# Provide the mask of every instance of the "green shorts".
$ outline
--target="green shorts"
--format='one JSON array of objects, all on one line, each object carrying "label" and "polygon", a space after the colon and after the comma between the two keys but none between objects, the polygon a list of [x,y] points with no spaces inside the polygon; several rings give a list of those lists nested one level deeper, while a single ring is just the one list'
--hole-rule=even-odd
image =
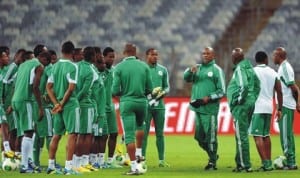
[{"label": "green shorts", "polygon": [[106,116],[107,120],[108,130],[109,134],[114,133],[118,133],[118,128],[116,114],[114,108],[113,108],[111,112],[106,112]]},{"label": "green shorts", "polygon": [[41,137],[49,137],[53,136],[53,128],[52,124],[53,120],[51,112],[51,108],[44,108],[44,116],[42,120],[41,121],[37,121],[36,124],[36,133],[39,137],[43,138]]},{"label": "green shorts", "polygon": [[15,111],[17,119],[17,121],[20,127],[20,131],[19,129],[18,132],[22,133],[26,131],[34,130],[34,124],[36,120],[37,122],[38,117],[38,113],[37,104],[31,101],[22,101],[20,102],[13,102],[12,105],[14,111]]},{"label": "green shorts", "polygon": [[92,126],[95,116],[95,108],[93,107],[81,107],[80,110],[80,121],[79,134],[91,134],[92,132]]},{"label": "green shorts", "polygon": [[108,135],[108,128],[107,121],[106,117],[100,117],[102,118],[98,118],[98,122],[93,124],[93,132],[94,136],[101,136]]},{"label": "green shorts", "polygon": [[9,114],[6,114],[7,119],[9,127],[9,131],[11,131],[17,129],[17,120],[16,116],[15,111],[13,111]]},{"label": "green shorts", "polygon": [[79,106],[74,106],[72,107],[64,107],[62,112],[53,115],[53,130],[55,135],[64,135],[66,131],[69,133],[79,133],[80,121],[80,110]]},{"label": "green shorts", "polygon": [[7,116],[6,118],[5,112],[3,108],[3,105],[0,105],[0,124],[4,123],[8,123]]},{"label": "green shorts", "polygon": [[273,115],[269,114],[253,114],[249,129],[249,134],[255,136],[265,137],[270,136],[270,132],[271,116]]},{"label": "green shorts", "polygon": [[135,142],[135,134],[136,130],[144,130],[145,122],[145,120],[147,116],[148,107],[148,103],[145,99],[145,102],[141,102],[131,101],[120,102],[120,112],[122,120],[123,129],[125,137],[125,143],[127,144]]}]

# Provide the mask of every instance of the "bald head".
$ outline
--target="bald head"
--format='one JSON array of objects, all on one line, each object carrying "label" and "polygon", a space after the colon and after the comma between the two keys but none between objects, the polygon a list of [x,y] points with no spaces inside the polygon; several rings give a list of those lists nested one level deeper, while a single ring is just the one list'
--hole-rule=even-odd
[{"label": "bald head", "polygon": [[285,49],[286,48],[280,47],[278,47],[274,50],[273,55],[273,62],[276,64],[281,64],[281,62],[285,60],[287,57],[287,53]]},{"label": "bald head", "polygon": [[205,47],[202,52],[202,57],[204,65],[205,64],[211,62],[215,57],[214,49],[211,47]]},{"label": "bald head", "polygon": [[244,56],[243,49],[239,48],[235,48],[234,50],[233,48],[232,55],[232,61],[234,65],[235,63],[235,65],[239,63],[240,61],[244,59]]},{"label": "bald head", "polygon": [[129,43],[128,42],[125,46],[123,54],[126,56],[136,56],[136,46],[133,44]]}]

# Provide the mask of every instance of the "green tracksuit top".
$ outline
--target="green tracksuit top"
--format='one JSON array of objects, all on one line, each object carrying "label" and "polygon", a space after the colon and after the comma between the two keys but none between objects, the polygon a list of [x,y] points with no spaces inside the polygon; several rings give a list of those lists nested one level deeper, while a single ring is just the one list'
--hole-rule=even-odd
[{"label": "green tracksuit top", "polygon": [[190,69],[191,68],[186,69],[184,73],[184,80],[187,82],[193,82],[191,96],[191,100],[198,99],[200,99],[206,96],[210,97],[212,101],[205,105],[200,106],[199,108],[195,108],[192,106],[190,106],[190,109],[196,112],[199,112],[205,114],[217,114],[219,110],[219,102],[221,98],[225,95],[225,76],[223,71],[216,63],[215,65],[215,60],[212,60],[212,61],[206,64],[199,64],[197,70],[197,72],[193,74]]},{"label": "green tracksuit top", "polygon": [[100,75],[104,83],[106,96],[106,103],[105,110],[106,112],[110,112],[113,111],[114,105],[113,107],[112,94],[112,87],[113,77],[113,73],[114,67],[111,67],[111,69],[107,69],[107,68],[102,72],[100,72]]},{"label": "green tracksuit top", "polygon": [[94,73],[92,68],[92,64],[84,60],[81,61],[77,63],[78,69],[78,78],[76,88],[76,95],[80,105],[80,107],[92,107],[93,105],[91,97],[92,91],[91,89],[94,81],[96,80],[94,77]]},{"label": "green tracksuit top", "polygon": [[103,117],[105,116],[105,112],[106,96],[105,88],[104,83],[101,77],[101,75],[97,68],[94,66],[93,65],[94,78],[95,80],[91,89],[92,89],[92,96],[91,94],[92,101],[94,104],[95,109],[96,107],[96,111],[97,117]]},{"label": "green tracksuit top", "polygon": [[[41,77],[40,82],[39,88],[42,96],[43,96],[44,99],[46,95],[47,96],[46,86],[48,78],[50,77],[51,73],[52,64],[47,65],[44,69],[44,71]],[[53,106],[51,101],[50,100],[49,98],[47,102],[43,99],[42,98],[42,103],[44,108],[47,107],[51,107]]]},{"label": "green tracksuit top", "polygon": [[114,76],[112,88],[112,94],[115,96],[120,96],[120,102],[128,101],[143,102],[147,101],[147,99],[146,95],[150,93],[151,93],[152,89],[153,89],[152,84],[152,80],[150,74],[150,70],[147,64],[139,60],[134,56],[130,56],[123,59],[121,63],[118,64],[115,68],[114,72]]},{"label": "green tracksuit top", "polygon": [[249,60],[245,59],[244,59],[238,63],[234,68],[234,72],[232,78],[229,83],[227,90],[227,97],[231,112],[234,106],[242,104],[245,102],[249,104],[254,104],[259,94],[260,90],[260,82],[253,69],[253,67]]},{"label": "green tracksuit top", "polygon": [[0,104],[3,105],[5,94],[5,86],[3,80],[3,79],[5,76],[8,68],[5,66],[3,66],[0,70],[0,93],[1,95],[0,100]]},{"label": "green tracksuit top", "polygon": [[[150,72],[152,80],[152,84],[153,88],[160,87],[161,87],[163,91],[165,91],[166,94],[169,93],[170,90],[169,85],[169,78],[167,68],[159,64],[151,65],[153,64],[148,64],[150,68]],[[165,109],[165,106],[163,100],[161,100],[163,99],[159,100],[159,104],[156,106],[151,106],[151,109]]]},{"label": "green tracksuit top", "polygon": [[18,65],[17,65],[13,62],[7,67],[7,71],[3,79],[4,89],[4,94],[5,98],[4,103],[4,109],[7,109],[10,105],[11,107],[11,101],[14,91],[16,75],[18,69]]}]

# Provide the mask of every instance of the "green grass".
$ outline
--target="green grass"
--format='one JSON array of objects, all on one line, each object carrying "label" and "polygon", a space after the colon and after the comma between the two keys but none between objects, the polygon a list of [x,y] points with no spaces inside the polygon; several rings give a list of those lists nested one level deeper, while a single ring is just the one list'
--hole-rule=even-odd
[{"label": "green grass", "polygon": [[[166,159],[171,166],[170,168],[159,168],[158,166],[157,153],[155,145],[155,137],[153,136],[149,137],[149,147],[147,153],[147,158],[148,172],[140,177],[147,177],[151,178],[158,177],[164,177],[189,178],[198,177],[204,178],[208,177],[215,178],[221,177],[224,178],[236,178],[240,177],[247,178],[259,177],[266,178],[282,177],[286,178],[299,177],[299,170],[293,171],[282,171],[278,170],[270,172],[239,173],[234,173],[230,171],[235,167],[234,159],[235,147],[234,136],[228,135],[230,136],[219,136],[219,153],[220,157],[218,161],[218,171],[204,171],[204,167],[207,163],[207,157],[205,152],[199,148],[196,142],[194,141],[192,136],[166,136]],[[130,168],[126,167],[122,169],[108,169],[102,170],[88,174],[81,175],[81,176],[93,178],[100,177],[107,178],[111,177],[116,178],[125,176],[121,174],[125,172]],[[41,174],[21,174],[17,172],[8,172],[0,171],[0,177],[7,178],[9,177],[20,178],[28,177],[39,178],[43,176],[50,177],[55,177],[61,175],[48,175],[44,172]],[[260,167],[260,160],[253,140],[250,136],[251,154],[251,159],[254,169]],[[272,136],[272,158],[282,155],[280,147],[279,136]],[[60,164],[64,166],[65,152],[65,139],[63,139],[60,144],[57,157]],[[42,165],[47,166],[47,155],[45,149],[42,156]],[[295,137],[296,145],[300,143],[300,136]],[[298,153],[297,162],[300,163],[299,155]]]}]

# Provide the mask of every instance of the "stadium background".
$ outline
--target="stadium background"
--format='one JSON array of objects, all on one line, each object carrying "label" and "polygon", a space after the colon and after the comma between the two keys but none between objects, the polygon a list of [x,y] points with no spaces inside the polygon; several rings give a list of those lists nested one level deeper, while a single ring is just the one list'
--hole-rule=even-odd
[{"label": "stadium background", "polygon": [[[10,46],[12,58],[17,48],[24,48],[30,50],[38,43],[45,44],[49,49],[53,49],[58,52],[63,41],[72,39],[78,47],[84,47],[88,45],[104,47],[111,46],[117,50],[117,63],[122,57],[122,50],[125,43],[130,41],[138,46],[139,52],[138,56],[143,60],[145,50],[150,47],[158,48],[160,55],[160,62],[169,69],[171,90],[170,94],[171,98],[167,98],[167,104],[174,102],[178,105],[186,107],[190,90],[190,85],[184,83],[182,76],[185,69],[190,66],[200,62],[200,53],[204,46],[212,46],[216,51],[218,64],[225,70],[227,82],[231,76],[232,68],[230,53],[234,47],[243,47],[246,57],[252,59],[256,51],[265,50],[269,55],[270,65],[275,68],[271,60],[272,51],[278,46],[282,46],[287,49],[289,62],[293,65],[298,83],[300,78],[300,64],[299,60],[300,38],[300,0],[179,0],[57,0],[0,0],[0,45]],[[182,128],[186,127],[177,122],[182,117],[179,110],[169,116],[177,121],[170,125],[178,125]],[[296,115],[295,131],[300,135],[300,116]],[[183,116],[187,119],[183,123],[191,122],[188,116]],[[219,116],[219,122],[223,123],[223,118]],[[232,118],[227,113],[226,118]],[[277,133],[274,127],[273,132]]]}]

